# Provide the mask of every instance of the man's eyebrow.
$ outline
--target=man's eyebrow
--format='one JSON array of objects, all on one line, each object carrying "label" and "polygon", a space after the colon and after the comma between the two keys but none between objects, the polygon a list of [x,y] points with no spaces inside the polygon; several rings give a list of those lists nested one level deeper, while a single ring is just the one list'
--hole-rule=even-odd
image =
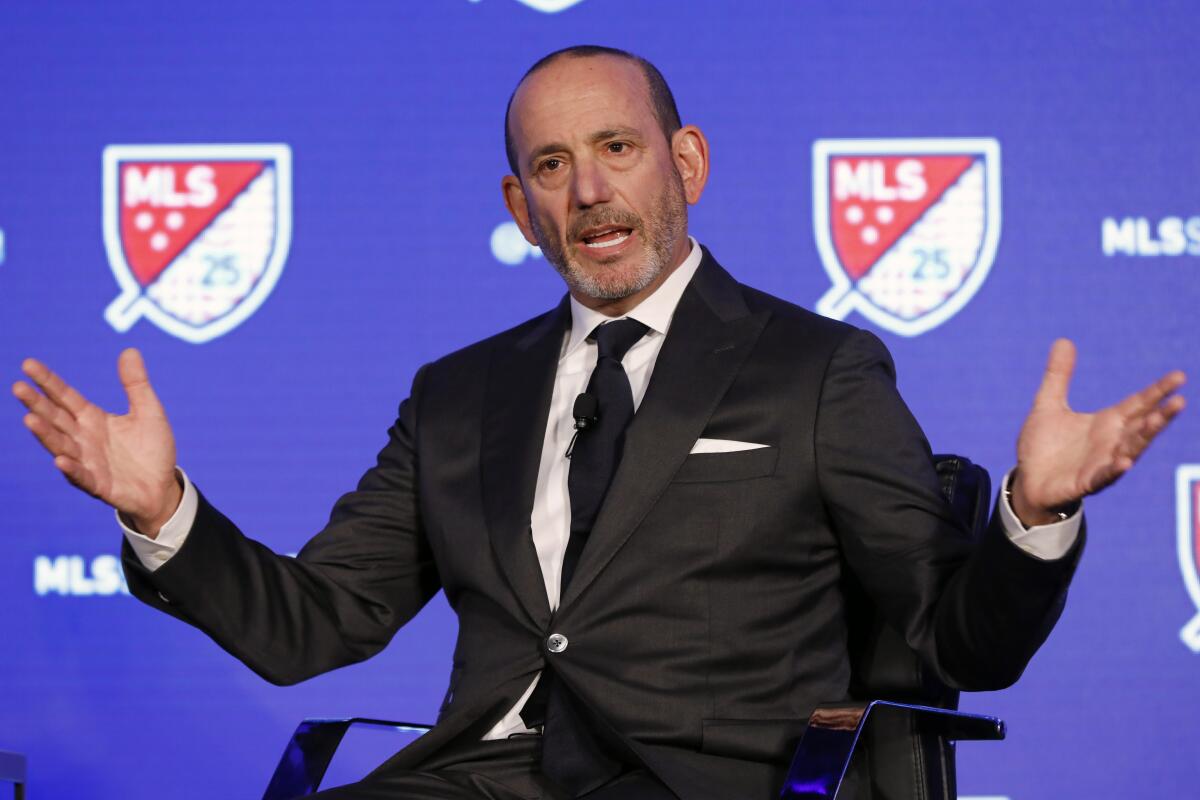
[{"label": "man's eyebrow", "polygon": [[537,161],[542,157],[554,153],[564,151],[568,149],[567,145],[553,142],[541,146],[533,151],[528,158],[527,162],[527,166],[532,168]]},{"label": "man's eyebrow", "polygon": [[594,144],[611,139],[622,138],[629,138],[640,139],[642,135],[639,130],[631,128],[619,127],[600,131],[593,134],[589,137],[589,141]]},{"label": "man's eyebrow", "polygon": [[[616,127],[595,132],[588,137],[589,143],[596,144],[610,139],[621,138],[628,138],[640,140],[643,136],[638,129],[623,127]],[[548,155],[569,150],[568,146],[562,143],[552,142],[536,148],[528,158],[527,165],[531,168],[542,157]]]}]

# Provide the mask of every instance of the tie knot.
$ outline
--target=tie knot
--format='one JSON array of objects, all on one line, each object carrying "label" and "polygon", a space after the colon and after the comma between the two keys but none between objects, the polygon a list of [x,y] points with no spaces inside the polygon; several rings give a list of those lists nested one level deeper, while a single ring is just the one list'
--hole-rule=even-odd
[{"label": "tie knot", "polygon": [[649,329],[646,325],[633,319],[628,318],[612,322],[604,323],[597,327],[588,338],[596,342],[598,349],[598,359],[611,358],[621,361],[630,348],[642,338]]}]

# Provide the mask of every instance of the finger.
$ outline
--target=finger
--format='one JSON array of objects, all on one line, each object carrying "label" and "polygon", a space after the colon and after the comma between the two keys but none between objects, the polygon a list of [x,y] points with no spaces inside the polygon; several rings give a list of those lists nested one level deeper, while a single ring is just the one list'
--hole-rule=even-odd
[{"label": "finger", "polygon": [[1067,406],[1069,386],[1075,364],[1076,352],[1074,344],[1069,339],[1061,338],[1054,342],[1051,348],[1042,382],[1035,397],[1034,406],[1061,408]]},{"label": "finger", "polygon": [[57,456],[54,460],[54,464],[71,484],[82,489],[90,494],[95,494],[92,484],[90,473],[86,469],[78,460],[65,456]]},{"label": "finger", "polygon": [[80,449],[77,443],[57,429],[42,417],[32,413],[26,415],[23,420],[26,426],[49,452],[54,456],[64,455],[74,458],[80,458]]},{"label": "finger", "polygon": [[36,360],[29,358],[22,363],[22,370],[53,402],[62,407],[73,416],[77,417],[88,406],[88,401],[76,390],[64,381],[47,367]]},{"label": "finger", "polygon": [[1161,406],[1151,411],[1144,416],[1127,448],[1128,453],[1134,458],[1138,457],[1184,408],[1185,404],[1184,397],[1176,396],[1171,398]]},{"label": "finger", "polygon": [[118,371],[120,379],[129,400],[131,413],[161,413],[161,405],[150,383],[143,359],[139,351],[133,348],[129,348],[121,352],[118,361]]},{"label": "finger", "polygon": [[78,430],[78,424],[75,418],[26,383],[18,381],[13,385],[13,393],[31,412],[45,419],[56,428],[68,435],[74,435]]},{"label": "finger", "polygon": [[1179,370],[1169,373],[1142,390],[1131,395],[1123,400],[1117,406],[1118,410],[1125,414],[1136,414],[1155,407],[1166,397],[1176,391],[1183,386],[1186,380],[1185,374]]},{"label": "finger", "polygon": [[1157,407],[1156,412],[1162,416],[1167,424],[1176,417],[1186,406],[1186,401],[1184,397],[1179,395],[1175,395],[1170,397]]}]

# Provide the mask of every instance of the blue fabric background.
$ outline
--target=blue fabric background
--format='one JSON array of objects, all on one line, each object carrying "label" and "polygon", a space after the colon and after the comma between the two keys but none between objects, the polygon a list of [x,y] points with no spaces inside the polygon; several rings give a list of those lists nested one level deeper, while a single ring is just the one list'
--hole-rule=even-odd
[{"label": "blue fabric background", "polygon": [[[549,50],[586,41],[632,49],[657,63],[672,84],[685,120],[702,126],[712,142],[712,178],[691,230],[741,280],[810,308],[829,286],[813,240],[811,143],[818,138],[988,136],[1002,145],[1003,219],[999,249],[989,278],[962,312],[930,333],[907,339],[876,329],[895,354],[902,390],[936,449],[965,452],[1000,476],[1012,464],[1015,437],[1054,337],[1072,336],[1082,351],[1072,402],[1095,409],[1175,366],[1199,375],[1194,310],[1200,303],[1200,257],[1104,256],[1100,243],[1103,218],[1200,216],[1196,16],[1193,2],[924,2],[777,0],[749,3],[588,0],[551,15],[512,0],[408,0],[334,4],[69,2],[0,7],[0,365],[12,381],[24,356],[41,357],[107,409],[124,411],[114,360],[124,346],[141,347],[176,430],[181,464],[219,507],[269,546],[292,553],[323,524],[330,504],[371,462],[419,364],[549,308],[563,285],[540,257],[509,267],[493,256],[488,239],[506,216],[500,197],[503,105],[524,68]],[[121,595],[81,597],[33,591],[35,558],[115,554],[120,538],[109,510],[67,487],[26,430],[15,399],[0,430],[0,641],[0,748],[29,754],[33,796],[48,798],[257,797],[300,717],[352,715],[432,720],[444,690],[455,623],[440,597],[375,660],[289,688],[270,687],[196,631]],[[1021,799],[1196,795],[1200,658],[1181,643],[1177,631],[1195,614],[1176,555],[1175,466],[1200,459],[1200,413],[1189,411],[1116,490],[1087,502],[1092,538],[1059,628],[1014,689],[963,698],[964,707],[1006,717],[1008,742],[960,747],[962,793]],[[206,345],[186,344],[144,321],[118,335],[101,315],[118,292],[102,246],[101,152],[108,144],[287,142],[294,156],[294,232],[289,259],[274,292],[245,324]]]}]

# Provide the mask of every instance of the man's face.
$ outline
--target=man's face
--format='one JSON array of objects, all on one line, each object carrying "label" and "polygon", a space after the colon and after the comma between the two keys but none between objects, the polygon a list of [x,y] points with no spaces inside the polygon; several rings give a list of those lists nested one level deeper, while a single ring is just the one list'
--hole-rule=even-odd
[{"label": "man's face", "polygon": [[[522,230],[537,243],[577,297],[608,301],[631,296],[651,285],[660,274],[678,265],[688,253],[685,191],[668,142],[653,111],[645,78],[636,63],[610,56],[561,58],[530,76],[520,85],[512,103],[510,122],[520,173],[519,188],[506,183],[506,198],[519,223],[528,215]],[[522,197],[514,202],[510,193],[516,189]]]}]

